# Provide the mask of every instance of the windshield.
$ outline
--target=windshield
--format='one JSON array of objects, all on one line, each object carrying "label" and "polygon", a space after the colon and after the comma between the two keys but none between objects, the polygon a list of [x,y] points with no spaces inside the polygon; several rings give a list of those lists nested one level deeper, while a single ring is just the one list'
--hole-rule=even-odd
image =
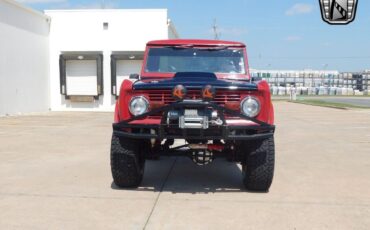
[{"label": "windshield", "polygon": [[150,48],[149,51],[147,61],[145,68],[145,72],[165,73],[188,72],[206,72],[232,74],[246,74],[244,60],[243,49],[233,49],[225,47],[203,48],[163,47],[165,48]]}]

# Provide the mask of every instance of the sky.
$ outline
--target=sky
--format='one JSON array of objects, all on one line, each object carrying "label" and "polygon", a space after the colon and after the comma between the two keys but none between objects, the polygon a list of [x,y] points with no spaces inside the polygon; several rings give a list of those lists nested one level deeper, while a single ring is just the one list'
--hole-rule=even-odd
[{"label": "sky", "polygon": [[248,48],[249,63],[251,68],[260,69],[323,69],[345,71],[361,71],[370,68],[370,1],[364,0],[359,0],[357,13],[355,21],[348,25],[333,26],[326,23],[321,18],[319,0],[237,0],[106,0],[17,0],[22,3],[40,11],[48,9],[80,9],[106,8],[141,9],[153,9],[164,8],[168,9],[169,17],[174,24],[181,38],[214,39],[213,27],[215,19],[221,40],[232,40],[244,42]]}]

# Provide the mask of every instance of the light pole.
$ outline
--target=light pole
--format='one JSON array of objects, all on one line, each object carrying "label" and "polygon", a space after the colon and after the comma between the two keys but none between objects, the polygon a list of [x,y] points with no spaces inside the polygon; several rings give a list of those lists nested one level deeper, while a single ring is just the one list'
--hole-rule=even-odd
[{"label": "light pole", "polygon": [[220,34],[218,30],[217,21],[218,20],[214,19],[214,23],[212,28],[213,28],[214,35],[214,39],[217,40],[219,40]]}]

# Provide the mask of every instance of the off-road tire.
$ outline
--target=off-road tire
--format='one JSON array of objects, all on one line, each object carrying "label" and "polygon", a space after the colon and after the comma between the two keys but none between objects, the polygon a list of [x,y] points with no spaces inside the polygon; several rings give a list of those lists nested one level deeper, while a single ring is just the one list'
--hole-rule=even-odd
[{"label": "off-road tire", "polygon": [[264,192],[268,192],[272,182],[274,173],[275,155],[274,138],[270,136],[270,138],[259,141],[255,141],[250,144],[244,148],[244,151],[248,149],[248,152],[244,162],[242,162],[243,174],[243,182],[247,190],[253,191]]},{"label": "off-road tire", "polygon": [[111,152],[110,156],[111,164],[111,169],[112,175],[115,185],[121,188],[135,188],[139,186],[143,178],[145,162],[145,159],[142,152],[140,146],[140,144],[136,139],[120,138],[114,135],[113,134],[111,144]]}]

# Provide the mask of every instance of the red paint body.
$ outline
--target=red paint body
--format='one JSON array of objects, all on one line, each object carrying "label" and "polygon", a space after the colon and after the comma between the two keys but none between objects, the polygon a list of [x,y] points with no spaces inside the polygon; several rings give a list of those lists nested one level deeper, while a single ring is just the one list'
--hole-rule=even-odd
[{"label": "red paint body", "polygon": [[[215,74],[220,79],[225,78],[246,79],[250,79],[248,61],[246,47],[243,43],[225,41],[203,40],[182,40],[178,39],[176,40],[168,40],[152,41],[147,44],[140,76],[144,79],[153,79],[170,78],[174,76],[174,73],[149,73],[145,72],[145,67],[149,49],[152,47],[177,46],[182,46],[191,45],[195,47],[209,47],[226,46],[232,48],[244,49],[245,70],[247,70],[245,74]],[[269,86],[266,81],[257,81],[256,83],[258,87],[258,91],[238,91],[241,96],[241,100],[247,96],[253,95],[259,99],[261,104],[261,110],[259,114],[256,118],[261,121],[265,122],[272,125],[274,124],[274,113]],[[141,95],[146,97],[149,101],[151,107],[160,106],[162,104],[155,105],[150,101],[147,93],[142,91],[134,91],[132,88],[133,84],[130,80],[126,80],[122,83],[121,87],[119,99],[117,100],[116,105],[114,120],[116,123],[131,118],[132,116],[129,111],[128,106],[130,99],[134,96]],[[226,118],[227,124],[230,125],[255,125],[255,123],[240,119]],[[160,124],[160,118],[147,118],[145,119],[132,121],[132,124]],[[225,105],[240,111],[239,103],[233,104]]]}]

